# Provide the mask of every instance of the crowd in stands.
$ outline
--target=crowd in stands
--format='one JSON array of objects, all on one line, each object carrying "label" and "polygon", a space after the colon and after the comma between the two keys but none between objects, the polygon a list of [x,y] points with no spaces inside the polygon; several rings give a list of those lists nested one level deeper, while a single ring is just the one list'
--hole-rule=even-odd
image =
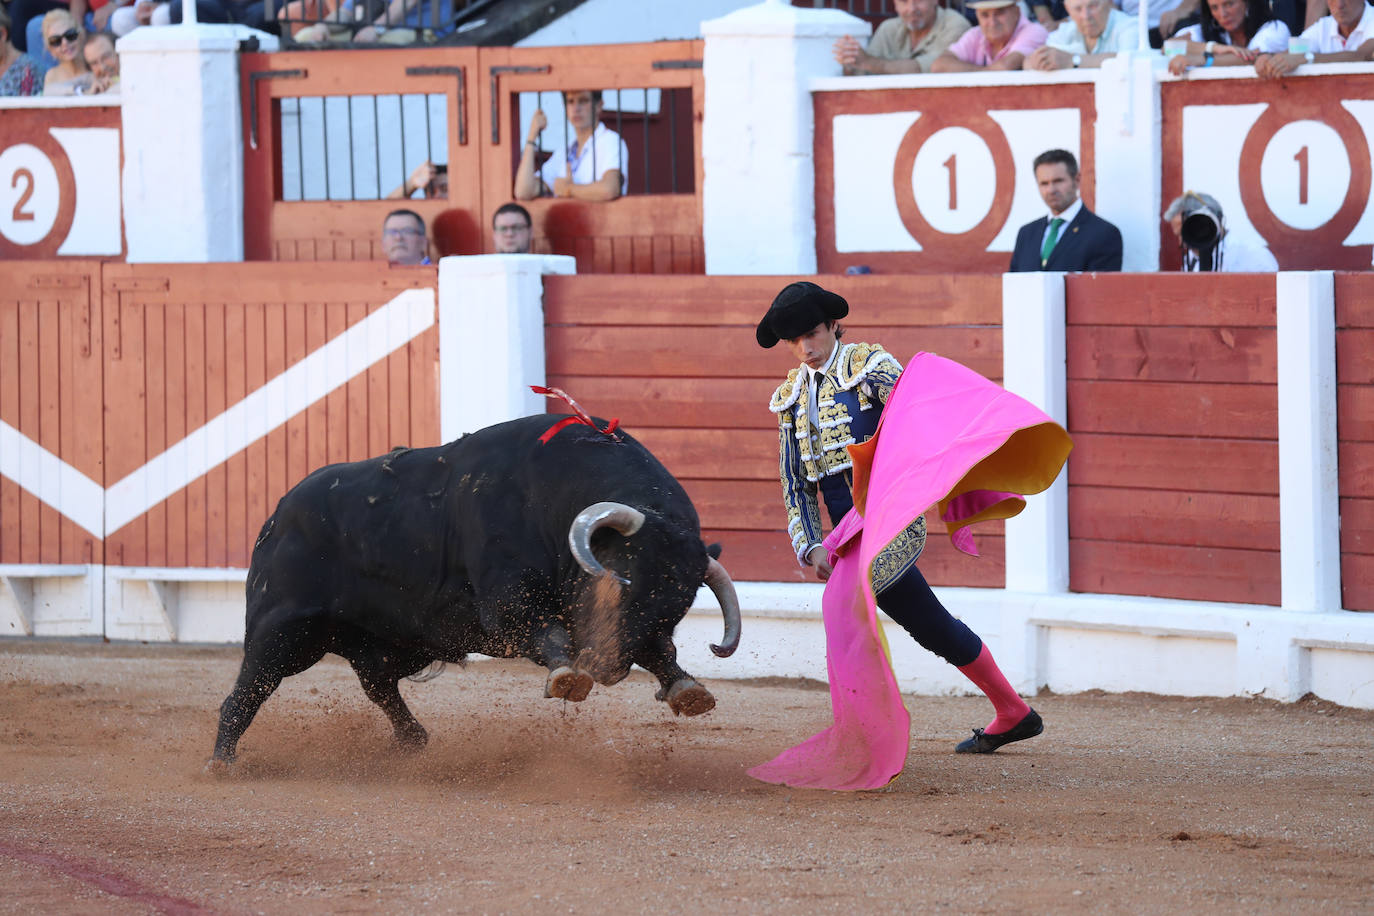
[{"label": "crowd in stands", "polygon": [[19,44],[25,31],[15,27],[11,14],[0,5],[0,96],[71,95],[116,94],[119,90],[119,63],[113,36],[105,32],[88,32],[66,7],[50,9],[36,20],[38,44],[45,49],[41,54],[28,52]]},{"label": "crowd in stands", "polygon": [[[1119,8],[1109,0],[1033,0],[964,0],[965,15],[939,6],[938,0],[892,0],[897,16],[880,24],[866,46],[849,36],[835,42],[833,55],[849,75],[1027,69],[1040,71],[1098,67],[1107,57],[1139,46],[1138,0],[1123,0]],[[1261,78],[1281,78],[1304,63],[1374,61],[1374,8],[1362,0],[1165,0],[1148,4],[1150,43],[1169,57],[1169,71],[1179,75],[1194,67],[1249,66]]]}]

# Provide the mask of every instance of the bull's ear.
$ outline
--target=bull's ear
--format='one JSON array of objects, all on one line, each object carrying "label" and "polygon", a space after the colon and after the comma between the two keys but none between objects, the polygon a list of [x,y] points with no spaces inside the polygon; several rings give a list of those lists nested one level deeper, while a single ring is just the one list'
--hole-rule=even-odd
[{"label": "bull's ear", "polygon": [[707,545],[706,550],[710,558],[718,560],[722,552],[722,545],[718,543]]}]

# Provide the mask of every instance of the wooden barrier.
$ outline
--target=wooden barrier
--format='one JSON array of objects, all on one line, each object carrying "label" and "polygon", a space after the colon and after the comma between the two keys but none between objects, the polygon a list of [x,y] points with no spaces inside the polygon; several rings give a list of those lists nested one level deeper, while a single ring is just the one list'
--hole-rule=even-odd
[{"label": "wooden barrier", "polygon": [[437,340],[433,294],[435,269],[393,269],[377,264],[336,264],[327,269],[299,264],[138,265],[34,262],[14,266],[18,294],[0,302],[0,427],[5,437],[0,463],[0,564],[87,563],[156,568],[246,568],[253,540],[281,494],[311,470],[326,463],[367,457],[397,446],[438,443]]},{"label": "wooden barrier", "polygon": [[[674,103],[637,117],[641,131],[621,121],[630,156],[630,192],[614,202],[598,203],[546,198],[526,203],[534,221],[534,251],[577,256],[582,273],[702,273],[700,127],[704,94],[700,68],[702,42],[684,41],[651,44],[553,48],[448,48],[245,54],[241,59],[246,140],[246,256],[251,260],[354,260],[379,258],[378,239],[383,216],[399,206],[413,209],[427,220],[437,255],[478,254],[490,250],[490,218],[497,207],[512,200],[513,180],[526,125],[518,123],[518,94],[576,89],[660,89]],[[439,93],[447,99],[449,198],[425,200],[292,201],[282,200],[280,108],[283,98],[352,96],[364,87],[369,95]],[[652,156],[658,177],[669,175],[669,146],[676,139],[680,193],[670,193],[658,179],[645,193],[639,163]],[[617,117],[607,112],[602,121],[614,129]]]},{"label": "wooden barrier", "polygon": [[[682,480],[700,512],[707,538],[724,544],[724,563],[741,580],[809,581],[791,551],[777,470],[777,423],[767,406],[770,395],[794,364],[784,348],[762,351],[754,340],[754,326],[785,281],[774,277],[626,278],[569,276],[545,278],[546,349],[549,384],[564,388],[588,410],[603,417],[616,417]],[[965,363],[990,378],[1001,380],[1001,281],[995,277],[876,277],[826,278],[827,285],[851,301],[852,313],[844,323],[847,341],[880,341],[904,362],[919,350],[934,351]],[[1005,560],[1000,526],[980,538],[981,560],[971,559],[951,548],[936,522],[921,566],[935,584],[1000,587],[1005,582]]]},{"label": "wooden barrier", "polygon": [[1073,591],[1271,604],[1280,603],[1275,290],[1272,275],[1172,275],[1142,277],[1129,275],[1072,275],[1066,281],[1069,429],[1076,443],[1069,464],[1070,584]]},{"label": "wooden barrier", "polygon": [[1374,611],[1374,276],[1367,274],[1339,274],[1335,281],[1339,460],[1343,607],[1352,610]]},{"label": "wooden barrier", "polygon": [[[5,283],[0,288],[0,465],[0,564],[83,564],[103,561],[98,495],[93,506],[88,502],[104,483],[102,444],[104,398],[100,263],[81,260],[60,261],[8,261],[3,268]],[[56,506],[64,496],[71,500],[72,514],[63,514]]]}]

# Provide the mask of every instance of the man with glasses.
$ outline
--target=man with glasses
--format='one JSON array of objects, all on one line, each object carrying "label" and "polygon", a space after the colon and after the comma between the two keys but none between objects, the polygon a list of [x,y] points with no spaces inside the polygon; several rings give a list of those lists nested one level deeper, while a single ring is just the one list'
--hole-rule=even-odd
[{"label": "man with glasses", "polygon": [[428,265],[432,263],[428,255],[428,243],[424,220],[414,211],[399,209],[388,214],[383,223],[381,247],[389,263],[394,266],[409,266]]},{"label": "man with glasses", "polygon": [[506,254],[530,254],[532,239],[532,220],[527,210],[518,204],[508,203],[495,210],[492,226],[495,253]]}]

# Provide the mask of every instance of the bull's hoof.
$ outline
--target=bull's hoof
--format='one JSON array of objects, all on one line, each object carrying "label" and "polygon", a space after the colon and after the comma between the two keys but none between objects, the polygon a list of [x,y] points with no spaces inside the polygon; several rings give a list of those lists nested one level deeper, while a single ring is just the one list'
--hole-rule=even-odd
[{"label": "bull's hoof", "polygon": [[586,699],[590,692],[594,682],[590,674],[566,666],[562,666],[550,672],[546,685],[546,697],[563,699],[574,702],[580,702]]},{"label": "bull's hoof", "polygon": [[214,778],[223,778],[234,774],[233,757],[221,757],[213,756],[206,763],[203,769],[203,773],[207,776]]},{"label": "bull's hoof", "polygon": [[705,687],[693,679],[685,678],[674,682],[663,697],[671,708],[675,715],[694,716],[709,712],[716,704],[714,697]]}]

